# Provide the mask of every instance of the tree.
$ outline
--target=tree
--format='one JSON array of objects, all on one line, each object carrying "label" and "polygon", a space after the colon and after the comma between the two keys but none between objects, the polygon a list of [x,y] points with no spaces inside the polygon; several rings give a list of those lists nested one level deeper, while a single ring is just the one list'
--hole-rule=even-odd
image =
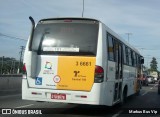
[{"label": "tree", "polygon": [[150,71],[159,71],[157,69],[158,67],[157,66],[158,62],[157,62],[155,57],[153,57],[151,62],[150,63]]},{"label": "tree", "polygon": [[[2,56],[4,57],[0,57],[0,74],[16,74],[18,69],[19,61],[14,58],[6,57]],[[21,61],[21,65],[22,67],[22,63]]]}]

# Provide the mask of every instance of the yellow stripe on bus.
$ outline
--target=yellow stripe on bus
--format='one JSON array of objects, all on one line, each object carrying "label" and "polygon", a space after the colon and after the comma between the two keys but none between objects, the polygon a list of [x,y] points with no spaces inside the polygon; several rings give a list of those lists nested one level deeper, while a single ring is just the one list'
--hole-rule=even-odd
[{"label": "yellow stripe on bus", "polygon": [[60,79],[60,82],[57,83],[57,89],[75,90],[90,91],[93,85],[94,81],[95,64],[96,58],[94,57],[88,57],[70,56],[61,56],[59,57],[58,58],[58,74],[57,74]]}]

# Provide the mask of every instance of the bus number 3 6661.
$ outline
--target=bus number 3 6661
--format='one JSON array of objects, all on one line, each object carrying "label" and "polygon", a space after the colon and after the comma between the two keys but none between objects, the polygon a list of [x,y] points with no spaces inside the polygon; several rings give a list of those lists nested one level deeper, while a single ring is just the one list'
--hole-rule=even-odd
[{"label": "bus number 3 6661", "polygon": [[91,66],[91,62],[86,62],[80,61],[82,62],[76,61],[76,66]]}]

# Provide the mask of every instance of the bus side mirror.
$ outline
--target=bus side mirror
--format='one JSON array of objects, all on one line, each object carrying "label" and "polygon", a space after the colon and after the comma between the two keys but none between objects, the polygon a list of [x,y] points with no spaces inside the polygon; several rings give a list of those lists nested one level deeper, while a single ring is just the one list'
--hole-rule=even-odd
[{"label": "bus side mirror", "polygon": [[144,58],[141,58],[141,64],[144,64]]}]

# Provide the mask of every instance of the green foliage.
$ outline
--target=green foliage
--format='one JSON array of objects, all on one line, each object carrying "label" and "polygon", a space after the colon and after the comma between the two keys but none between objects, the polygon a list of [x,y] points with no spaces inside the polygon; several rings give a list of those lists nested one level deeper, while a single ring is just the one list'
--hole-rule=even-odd
[{"label": "green foliage", "polygon": [[158,66],[157,67],[158,62],[157,62],[155,57],[153,57],[151,62],[150,63],[150,67],[149,71],[159,71],[157,70]]},{"label": "green foliage", "polygon": [[17,74],[17,73],[19,66],[21,70],[22,65],[22,61],[20,64],[19,61],[14,58],[4,57],[0,57],[0,74]]}]

